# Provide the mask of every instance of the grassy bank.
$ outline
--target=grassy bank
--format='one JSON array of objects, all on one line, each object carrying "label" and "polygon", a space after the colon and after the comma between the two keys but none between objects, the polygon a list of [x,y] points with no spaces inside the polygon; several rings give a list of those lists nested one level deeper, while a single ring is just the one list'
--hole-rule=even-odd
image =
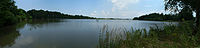
[{"label": "grassy bank", "polygon": [[194,29],[193,24],[186,22],[188,23],[181,23],[177,26],[173,25],[169,25],[165,26],[164,27],[163,29],[155,28],[151,28],[149,32],[148,33],[145,29],[141,30],[136,30],[128,31],[125,29],[116,29],[108,30],[106,25],[103,29],[102,28],[101,35],[99,37],[99,41],[98,48],[191,48],[200,47],[200,41],[199,43],[200,36],[200,32],[198,32],[198,33],[194,35],[192,34],[193,30]]}]

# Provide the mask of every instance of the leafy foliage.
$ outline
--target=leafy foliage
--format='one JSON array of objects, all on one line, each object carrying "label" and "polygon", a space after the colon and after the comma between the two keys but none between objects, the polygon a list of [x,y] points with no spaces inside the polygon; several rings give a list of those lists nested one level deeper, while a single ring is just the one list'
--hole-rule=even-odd
[{"label": "leafy foliage", "polygon": [[188,10],[184,10],[180,13],[182,14],[173,15],[167,14],[163,15],[165,14],[154,13],[146,15],[145,15],[138,17],[134,18],[134,20],[147,20],[160,21],[170,21],[168,20],[175,21],[181,21],[183,19],[188,20],[192,20],[193,18],[193,16],[191,12],[185,12]]},{"label": "leafy foliage", "polygon": [[25,11],[22,9],[18,9],[16,5],[15,7],[15,2],[12,0],[1,0],[0,5],[0,12],[1,10],[0,15],[0,27],[3,26],[14,24],[20,21],[20,20],[24,20],[28,18],[27,17],[26,11]]},{"label": "leafy foliage", "polygon": [[[200,27],[199,24],[200,26],[200,5],[199,7],[200,3],[200,0],[164,0],[165,2],[165,10],[171,11],[174,12],[179,12],[185,10],[187,8],[189,10],[191,10],[195,12],[196,14],[196,21],[195,19],[196,25],[195,23],[196,27]],[[195,30],[194,32],[196,32]],[[182,13],[182,15],[183,15],[183,14]]]},{"label": "leafy foliage", "polygon": [[180,18],[180,19],[189,20],[194,19],[192,10],[190,9],[188,8],[190,7],[184,7],[180,12],[179,14]]},{"label": "leafy foliage", "polygon": [[32,9],[34,10],[29,10],[27,13],[32,16],[33,19],[37,19],[48,18],[62,18],[75,19],[95,19],[93,17],[89,17],[81,15],[72,15],[64,14],[59,12],[51,11],[38,10]]},{"label": "leafy foliage", "polygon": [[96,18],[90,17],[89,17],[81,15],[71,15],[65,14],[58,12],[49,11],[39,10],[34,10],[34,9],[27,12],[26,11],[22,9],[18,9],[16,5],[15,7],[15,3],[14,0],[1,0],[0,5],[0,12],[1,10],[0,15],[0,27],[9,25],[16,24],[18,22],[19,22],[29,19],[33,19],[31,18],[36,19],[40,19],[44,18],[48,19],[49,18],[62,18],[77,19],[94,19]]},{"label": "leafy foliage", "polygon": [[164,0],[165,2],[165,9],[168,10],[176,12],[180,10],[182,9],[180,8],[188,7],[194,11],[199,11],[200,7],[199,8],[200,0]]}]

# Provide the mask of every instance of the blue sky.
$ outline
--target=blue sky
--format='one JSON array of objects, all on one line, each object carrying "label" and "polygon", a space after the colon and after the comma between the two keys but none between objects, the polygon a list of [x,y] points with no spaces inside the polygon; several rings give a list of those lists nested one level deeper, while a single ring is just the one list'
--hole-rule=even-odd
[{"label": "blue sky", "polygon": [[20,8],[25,9],[27,12],[27,10],[36,9],[40,9],[52,11],[56,11],[61,12],[66,14],[79,15],[84,15],[92,17],[105,18],[130,18],[137,17],[141,15],[157,12],[161,13],[164,12],[165,12],[164,9],[164,1],[162,0],[14,0],[16,1],[16,5]]}]

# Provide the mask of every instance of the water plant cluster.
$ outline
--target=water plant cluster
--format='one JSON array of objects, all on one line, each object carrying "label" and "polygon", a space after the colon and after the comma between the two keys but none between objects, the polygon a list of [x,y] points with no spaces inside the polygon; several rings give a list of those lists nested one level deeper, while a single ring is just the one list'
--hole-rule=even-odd
[{"label": "water plant cluster", "polygon": [[133,30],[132,28],[132,31],[127,31],[127,29],[115,29],[109,30],[107,26],[104,26],[104,27],[101,32],[101,35],[99,35],[99,43],[97,47],[98,48],[193,48],[200,47],[200,37],[199,37],[200,35],[199,30],[197,34],[194,34],[192,33],[194,28],[193,24],[186,22],[182,23],[178,24],[180,25],[167,25],[162,28],[164,29],[158,28],[151,28],[147,33],[147,30],[145,29]]}]

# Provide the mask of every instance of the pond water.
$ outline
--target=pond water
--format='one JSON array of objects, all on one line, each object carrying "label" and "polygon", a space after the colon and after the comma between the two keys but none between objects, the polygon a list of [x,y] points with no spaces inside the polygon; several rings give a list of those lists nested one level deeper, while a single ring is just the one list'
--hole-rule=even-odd
[{"label": "pond water", "polygon": [[62,19],[59,21],[52,21],[34,20],[32,22],[26,23],[19,23],[19,25],[6,27],[0,29],[0,32],[2,32],[0,35],[0,48],[95,48],[97,47],[99,34],[101,30],[104,26],[108,26],[108,29],[116,28],[120,28],[124,29],[131,30],[131,28],[136,29],[145,29],[149,30],[150,27],[154,27],[156,25],[160,27],[170,24],[179,24],[176,22],[168,22],[150,21],[131,20],[105,20],[87,19]]}]

